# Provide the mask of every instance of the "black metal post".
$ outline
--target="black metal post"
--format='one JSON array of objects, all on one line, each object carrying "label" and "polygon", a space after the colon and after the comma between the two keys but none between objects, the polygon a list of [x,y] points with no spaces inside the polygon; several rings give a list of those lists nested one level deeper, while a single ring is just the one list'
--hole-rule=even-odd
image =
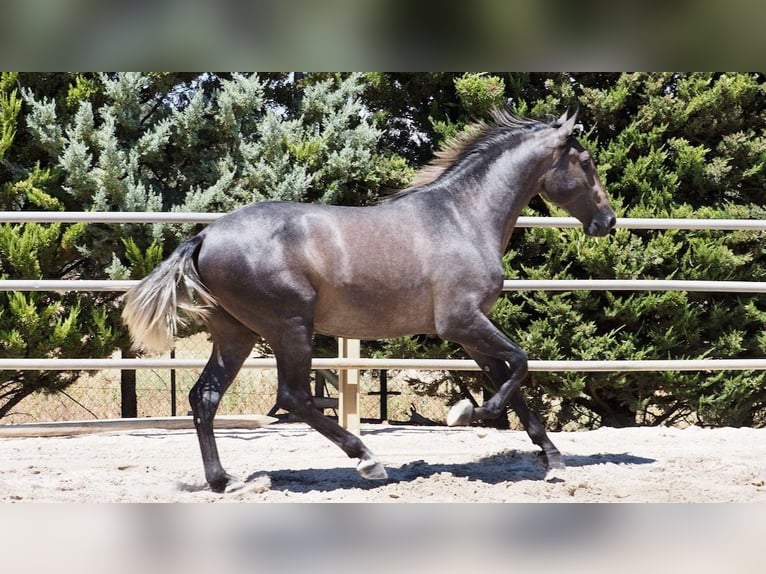
[{"label": "black metal post", "polygon": [[388,395],[387,382],[387,370],[381,370],[379,375],[380,383],[380,417],[382,421],[387,420],[388,416],[388,408],[387,399]]},{"label": "black metal post", "polygon": [[[177,413],[176,396],[176,371],[174,368],[170,370],[170,383],[171,405],[171,416],[175,417]],[[170,353],[170,358],[175,360],[175,349],[172,349]]]},{"label": "black metal post", "polygon": [[[137,418],[137,412],[136,377],[136,369],[121,370],[120,382],[121,398],[121,418]],[[121,356],[124,358],[135,358],[136,354],[131,349],[121,349]]]}]

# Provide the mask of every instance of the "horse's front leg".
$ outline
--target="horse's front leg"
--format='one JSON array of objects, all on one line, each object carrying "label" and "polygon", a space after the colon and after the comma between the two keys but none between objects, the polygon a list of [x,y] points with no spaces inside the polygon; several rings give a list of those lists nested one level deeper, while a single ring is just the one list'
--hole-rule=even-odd
[{"label": "horse's front leg", "polygon": [[548,468],[562,468],[564,464],[560,452],[548,437],[542,424],[529,410],[522,396],[520,387],[528,378],[527,357],[523,350],[500,331],[483,315],[474,314],[471,321],[462,321],[445,333],[445,337],[461,344],[477,363],[492,382],[497,393],[480,407],[476,408],[466,399],[453,406],[446,420],[449,426],[466,425],[478,420],[497,418],[506,412],[509,403],[517,413],[532,441],[541,447]]},{"label": "horse's front leg", "polygon": [[[548,468],[564,468],[564,463],[560,452],[549,438],[543,425],[529,409],[524,399],[520,387],[510,395],[509,403],[518,416],[531,440],[541,448],[541,453]],[[504,361],[485,356],[470,350],[466,349],[492,383],[493,387],[497,390],[512,377],[512,371]],[[459,403],[452,408],[456,412],[451,415],[453,419],[462,417],[466,421],[466,406]],[[470,415],[473,419],[473,408],[469,401],[465,401],[471,409]],[[530,379],[528,374],[524,383]]]},{"label": "horse's front leg", "polygon": [[561,453],[548,436],[544,426],[529,409],[520,390],[511,396],[510,404],[519,417],[528,435],[534,443],[542,449],[541,454],[548,469],[561,469],[566,467]]}]

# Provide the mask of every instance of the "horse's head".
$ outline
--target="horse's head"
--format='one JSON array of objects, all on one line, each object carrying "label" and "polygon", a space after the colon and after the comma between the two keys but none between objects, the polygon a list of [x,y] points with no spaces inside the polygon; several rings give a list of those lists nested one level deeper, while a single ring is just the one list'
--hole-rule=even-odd
[{"label": "horse's head", "polygon": [[605,236],[612,230],[616,222],[616,218],[598,175],[591,155],[576,139],[572,134],[575,125],[576,113],[569,118],[566,113],[555,123],[557,143],[552,168],[543,176],[541,196],[561,207],[581,222],[586,233],[592,236]]}]

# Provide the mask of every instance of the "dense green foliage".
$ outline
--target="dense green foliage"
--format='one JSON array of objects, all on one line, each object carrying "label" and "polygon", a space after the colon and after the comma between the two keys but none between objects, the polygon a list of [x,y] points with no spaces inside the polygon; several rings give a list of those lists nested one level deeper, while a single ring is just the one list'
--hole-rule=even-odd
[{"label": "dense green foliage", "polygon": [[[592,152],[619,217],[703,217],[764,218],[766,206],[766,82],[761,74],[666,73],[346,74],[244,74],[67,74],[3,75],[0,87],[0,202],[6,210],[227,211],[246,202],[275,198],[352,205],[371,204],[390,189],[403,186],[440,143],[495,106],[507,104],[520,115],[542,118],[578,108],[584,131],[580,139]],[[494,310],[493,319],[535,359],[645,359],[721,357],[763,357],[766,352],[766,304],[761,296],[673,292],[507,293]],[[764,280],[766,261],[762,234],[753,232],[621,231],[606,239],[587,238],[580,230],[518,229],[505,256],[509,278],[647,278]],[[763,425],[766,420],[766,372],[537,373],[528,394],[537,411],[548,412],[550,426],[658,424],[689,420],[712,425]],[[195,229],[190,225],[5,225],[0,228],[0,273],[6,278],[106,278],[141,277]],[[113,295],[0,294],[0,355],[5,356],[101,356],[126,343]],[[1,373],[0,416],[35,389],[63,389],[75,376],[67,373]],[[394,355],[462,356],[461,350],[426,337],[370,344],[367,352]],[[526,214],[561,214],[537,198]]]},{"label": "dense green foliage", "polygon": [[[47,292],[0,292],[0,357],[48,358],[62,356],[106,356],[114,350],[122,330],[109,320],[110,302],[97,295],[85,297]],[[16,74],[3,74],[0,80],[0,116],[2,139],[0,146],[0,204],[4,210],[34,209],[43,210],[61,210],[64,206],[55,196],[55,168],[51,166],[42,167],[27,156],[21,131],[24,122],[20,116],[21,106]],[[7,279],[69,278],[79,276],[82,258],[77,249],[86,229],[84,225],[36,224],[0,224],[0,277]],[[5,372],[0,373],[0,416],[9,412],[25,397],[38,390],[52,392],[63,389],[76,379],[77,373],[41,371]]]},{"label": "dense green foliage", "polygon": [[[763,77],[744,74],[623,74],[605,86],[584,84],[577,87],[588,141],[609,191],[622,217],[763,218],[766,213],[766,138],[766,95]],[[766,306],[763,296],[680,292],[600,293],[530,294],[504,301],[497,311],[522,345],[538,358],[633,359],[763,357],[766,352]],[[621,231],[606,241],[593,241],[574,231],[536,229],[517,235],[507,260],[509,276],[563,278],[658,278],[763,281],[766,265],[762,232]],[[561,400],[560,424],[574,416],[613,425],[673,422],[694,412],[700,423],[718,425],[750,425],[766,423],[766,373],[762,372],[552,374],[538,375],[541,392]]]}]

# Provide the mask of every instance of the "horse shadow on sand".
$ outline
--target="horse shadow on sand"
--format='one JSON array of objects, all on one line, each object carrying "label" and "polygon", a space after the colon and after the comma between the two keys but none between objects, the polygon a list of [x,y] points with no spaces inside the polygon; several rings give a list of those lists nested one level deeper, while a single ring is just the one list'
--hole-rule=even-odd
[{"label": "horse shadow on sand", "polygon": [[[404,483],[443,474],[491,485],[509,482],[513,483],[527,480],[555,482],[563,482],[561,478],[550,478],[541,457],[534,451],[521,451],[513,449],[468,462],[456,463],[430,463],[423,460],[416,460],[397,467],[385,463],[389,478],[383,481],[368,481],[359,476],[351,466],[347,467],[309,469],[281,469],[254,472],[244,480],[247,484],[267,475],[271,483],[270,489],[299,493],[312,491],[327,492],[353,488],[372,490],[394,483]],[[656,460],[626,453],[614,454],[598,454],[589,455],[562,455],[567,468],[606,464],[633,465],[653,464]]]}]

